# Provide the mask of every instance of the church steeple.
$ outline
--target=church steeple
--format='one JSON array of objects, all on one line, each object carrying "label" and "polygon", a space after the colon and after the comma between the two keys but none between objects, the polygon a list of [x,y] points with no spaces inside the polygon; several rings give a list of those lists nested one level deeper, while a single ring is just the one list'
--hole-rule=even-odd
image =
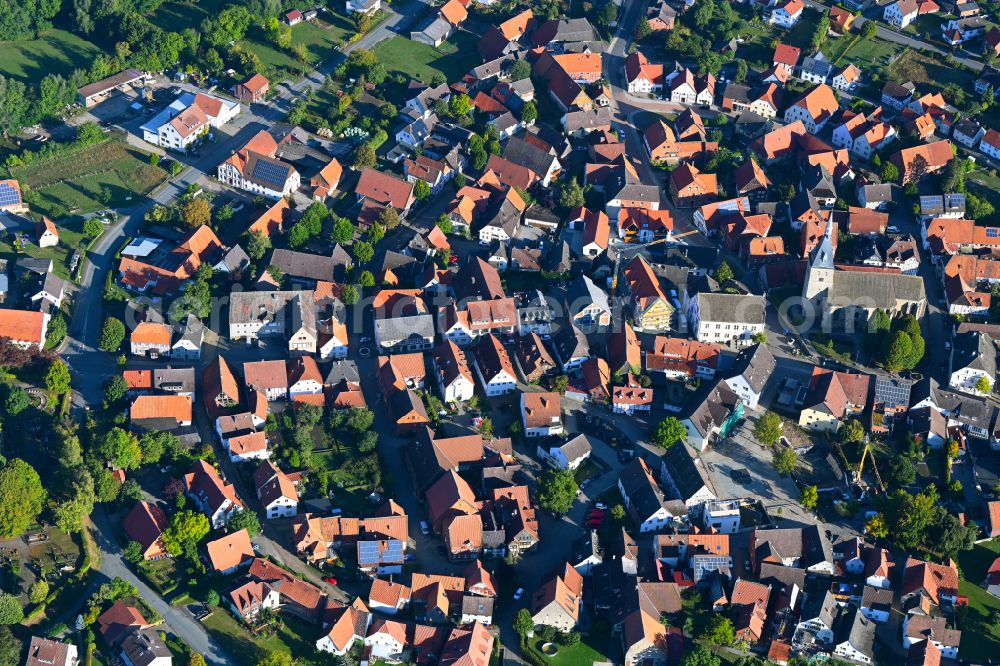
[{"label": "church steeple", "polygon": [[815,248],[811,263],[811,267],[816,268],[834,269],[834,251],[832,239],[832,231],[834,224],[832,220],[828,220],[826,226],[824,237],[820,244]]}]

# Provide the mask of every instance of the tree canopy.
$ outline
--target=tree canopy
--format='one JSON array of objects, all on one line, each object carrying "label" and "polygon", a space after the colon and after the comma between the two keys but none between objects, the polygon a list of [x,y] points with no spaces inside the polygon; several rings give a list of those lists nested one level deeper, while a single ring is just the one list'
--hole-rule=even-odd
[{"label": "tree canopy", "polygon": [[669,416],[662,419],[655,429],[652,435],[652,441],[662,448],[668,448],[679,442],[685,441],[687,434],[687,428],[675,417]]},{"label": "tree canopy", "polygon": [[578,487],[572,472],[568,470],[553,469],[545,473],[539,482],[538,491],[538,499],[539,505],[556,515],[562,515],[568,512],[575,500]]},{"label": "tree canopy", "polygon": [[23,534],[31,524],[35,523],[45,504],[47,493],[41,482],[40,477],[33,467],[23,460],[16,458],[7,462],[0,472],[0,538],[7,538]]}]

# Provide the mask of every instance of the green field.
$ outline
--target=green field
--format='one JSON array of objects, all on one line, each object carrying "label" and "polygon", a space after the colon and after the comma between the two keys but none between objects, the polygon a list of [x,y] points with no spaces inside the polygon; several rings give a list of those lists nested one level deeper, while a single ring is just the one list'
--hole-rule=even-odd
[{"label": "green field", "polygon": [[281,615],[280,631],[271,636],[260,636],[254,635],[228,611],[222,608],[215,608],[213,613],[202,621],[205,628],[230,654],[239,655],[245,658],[246,663],[252,663],[273,651],[289,652],[296,657],[304,657],[313,655],[315,651],[313,643],[302,637],[315,635],[314,627],[286,614]]},{"label": "green field", "polygon": [[469,54],[475,51],[475,36],[463,31],[456,34],[437,48],[399,36],[394,37],[379,44],[374,51],[380,62],[384,64],[389,72],[400,72],[429,84],[436,73],[443,74],[448,81],[454,81],[470,70],[474,63]]},{"label": "green field", "polygon": [[304,44],[309,55],[309,64],[305,65],[297,60],[291,53],[281,50],[257,37],[251,37],[240,42],[260,58],[268,72],[273,75],[284,76],[298,73],[304,68],[329,59],[337,46],[342,45],[355,33],[354,27],[346,17],[325,12],[322,19],[314,22],[302,22],[292,28],[292,45]]},{"label": "green field", "polygon": [[869,71],[873,69],[882,68],[888,65],[891,59],[901,52],[904,47],[895,43],[880,39],[873,39],[867,40],[861,39],[855,40],[856,35],[849,35],[841,37],[829,39],[823,51],[834,64],[845,66],[849,64],[854,64],[863,70]]},{"label": "green field", "polygon": [[207,18],[213,17],[227,3],[226,0],[199,0],[195,2],[181,2],[175,1],[165,2],[147,17],[150,23],[166,31],[180,32],[188,28],[199,28],[202,22]]},{"label": "green field", "polygon": [[889,71],[902,81],[913,81],[922,92],[927,86],[935,90],[940,90],[953,82],[965,90],[972,90],[972,85],[976,76],[963,69],[957,69],[946,64],[942,57],[931,58],[922,53],[911,50],[907,50],[904,54],[889,67]]},{"label": "green field", "polygon": [[599,651],[589,644],[590,636],[584,636],[580,643],[571,647],[557,644],[558,652],[550,657],[541,652],[541,646],[545,641],[534,638],[534,647],[544,662],[553,666],[575,666],[588,665],[598,662],[604,662],[608,659]]},{"label": "green field", "polygon": [[96,211],[102,209],[135,206],[138,200],[167,178],[165,170],[150,165],[146,156],[118,140],[112,140],[36,164],[9,169],[11,177],[17,178],[29,191],[28,199],[33,211],[55,218]]},{"label": "green field", "polygon": [[0,42],[0,74],[26,82],[36,84],[47,74],[52,73],[67,76],[77,69],[89,69],[92,59],[101,51],[96,45],[64,30],[50,30],[38,39]]},{"label": "green field", "polygon": [[[60,242],[56,247],[40,248],[32,242],[24,249],[23,254],[31,257],[52,260],[54,273],[61,278],[69,279],[69,261],[74,251],[84,247],[81,218],[73,219],[58,219],[54,220],[59,228]],[[19,254],[10,243],[0,241],[0,258],[12,262]]]},{"label": "green field", "polygon": [[1000,609],[1000,600],[987,593],[979,584],[985,579],[986,571],[996,557],[1000,555],[1000,538],[976,545],[971,551],[965,551],[959,555],[958,560],[964,580],[960,580],[959,593],[968,596],[969,604],[963,619],[961,614],[958,628],[963,631],[960,647],[960,653],[963,658],[975,662],[988,660],[1000,651],[1000,628],[994,625],[991,616]]}]

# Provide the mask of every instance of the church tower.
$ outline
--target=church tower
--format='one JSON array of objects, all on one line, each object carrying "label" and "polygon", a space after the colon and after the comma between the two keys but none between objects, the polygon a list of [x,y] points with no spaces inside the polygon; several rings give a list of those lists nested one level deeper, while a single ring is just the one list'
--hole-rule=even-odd
[{"label": "church tower", "polygon": [[817,307],[821,307],[832,284],[835,270],[833,242],[831,237],[834,224],[832,220],[827,222],[824,238],[819,245],[815,248],[807,266],[803,288],[803,299],[812,301]]}]

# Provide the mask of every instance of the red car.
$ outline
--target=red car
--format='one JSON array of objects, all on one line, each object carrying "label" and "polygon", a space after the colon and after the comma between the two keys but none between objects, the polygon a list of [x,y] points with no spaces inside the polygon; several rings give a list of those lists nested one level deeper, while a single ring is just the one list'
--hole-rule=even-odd
[{"label": "red car", "polygon": [[334,577],[326,577],[322,580],[327,583],[332,585],[336,585],[338,580]]},{"label": "red car", "polygon": [[594,517],[601,517],[605,516],[606,512],[603,510],[597,509],[593,509],[589,514],[589,516]]},{"label": "red car", "polygon": [[586,522],[586,528],[596,528],[600,527],[603,523],[603,518],[599,518],[597,519],[591,519]]},{"label": "red car", "polygon": [[452,254],[449,258],[449,262],[450,264],[454,264],[458,263],[459,259],[460,258],[456,255]]}]

